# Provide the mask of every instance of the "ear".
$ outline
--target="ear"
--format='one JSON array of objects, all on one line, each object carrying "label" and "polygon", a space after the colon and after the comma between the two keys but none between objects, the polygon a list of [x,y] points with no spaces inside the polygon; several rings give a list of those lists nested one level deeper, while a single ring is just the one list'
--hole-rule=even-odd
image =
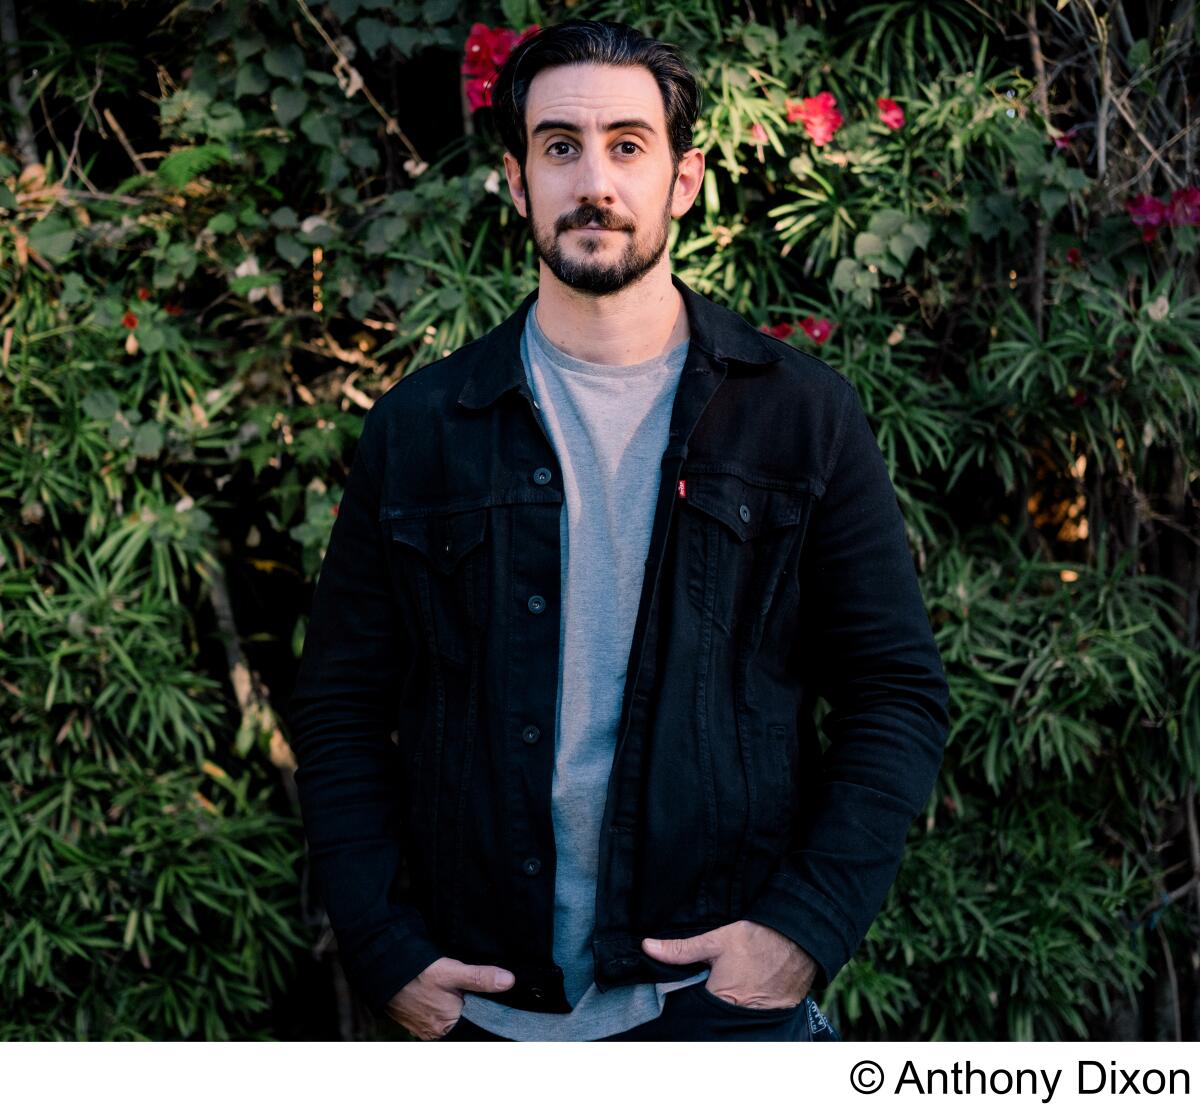
[{"label": "ear", "polygon": [[692,206],[703,182],[705,167],[705,156],[699,148],[693,147],[681,157],[673,190],[671,208],[671,216],[677,218],[683,216]]},{"label": "ear", "polygon": [[505,172],[510,194],[517,210],[522,217],[527,217],[526,203],[526,196],[519,164],[516,158],[506,150],[503,155]]}]

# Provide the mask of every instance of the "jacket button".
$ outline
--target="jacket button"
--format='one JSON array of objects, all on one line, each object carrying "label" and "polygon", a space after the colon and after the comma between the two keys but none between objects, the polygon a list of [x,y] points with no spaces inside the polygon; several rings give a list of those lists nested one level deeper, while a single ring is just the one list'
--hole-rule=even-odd
[{"label": "jacket button", "polygon": [[535,857],[529,857],[523,863],[523,871],[528,875],[532,876],[538,874],[541,868],[541,863],[539,859]]},{"label": "jacket button", "polygon": [[543,999],[545,994],[544,990],[537,987],[530,988],[530,994],[532,998],[539,1000]]},{"label": "jacket button", "polygon": [[545,599],[541,596],[536,594],[529,597],[527,605],[530,612],[536,614],[543,612],[546,607]]},{"label": "jacket button", "polygon": [[550,470],[544,467],[539,467],[533,473],[533,478],[534,482],[540,485],[544,485],[550,482],[552,476]]},{"label": "jacket button", "polygon": [[739,515],[744,522],[749,522],[750,518],[750,512],[749,507],[745,504],[739,505]]},{"label": "jacket button", "polygon": [[522,732],[522,739],[528,744],[533,744],[540,738],[540,729],[535,725],[527,725]]}]

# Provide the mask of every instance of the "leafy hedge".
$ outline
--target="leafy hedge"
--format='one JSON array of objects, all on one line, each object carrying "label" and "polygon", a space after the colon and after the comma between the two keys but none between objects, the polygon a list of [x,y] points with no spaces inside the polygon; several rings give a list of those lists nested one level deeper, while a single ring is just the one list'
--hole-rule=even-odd
[{"label": "leafy hedge", "polygon": [[[883,914],[823,1002],[848,1038],[1196,1037],[1200,922],[1200,655],[1197,651],[1196,481],[1200,419],[1196,237],[1200,199],[1184,129],[1184,75],[1195,54],[1195,13],[1187,3],[1156,33],[1166,5],[1039,3],[1032,16],[1003,2],[768,5],[758,19],[716,1],[453,4],[442,0],[240,0],[138,9],[93,28],[76,0],[49,26],[31,4],[15,5],[23,81],[0,132],[0,388],[9,430],[0,447],[0,489],[8,526],[0,537],[0,752],[11,784],[0,795],[0,1038],[278,1037],[305,957],[328,951],[329,933],[307,895],[282,706],[303,636],[306,604],[365,409],[392,382],[498,324],[537,280],[532,248],[503,188],[486,78],[521,30],[575,15],[622,19],[684,48],[705,84],[698,138],[709,168],[697,207],[673,228],[669,251],[687,283],[834,365],[858,385],[897,485],[936,635],[952,682],[952,733],[945,766]],[[341,1003],[342,1036],[397,1036]]]}]

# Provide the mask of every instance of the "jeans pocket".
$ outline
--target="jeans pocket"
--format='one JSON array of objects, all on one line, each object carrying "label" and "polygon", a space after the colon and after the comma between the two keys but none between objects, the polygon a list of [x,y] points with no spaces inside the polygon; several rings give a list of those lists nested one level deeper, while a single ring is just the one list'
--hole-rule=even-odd
[{"label": "jeans pocket", "polygon": [[780,1007],[751,1007],[730,1002],[708,990],[706,979],[693,985],[700,997],[710,1005],[725,1012],[746,1016],[764,1018],[784,1018],[796,1014],[803,1004],[799,1003]]}]

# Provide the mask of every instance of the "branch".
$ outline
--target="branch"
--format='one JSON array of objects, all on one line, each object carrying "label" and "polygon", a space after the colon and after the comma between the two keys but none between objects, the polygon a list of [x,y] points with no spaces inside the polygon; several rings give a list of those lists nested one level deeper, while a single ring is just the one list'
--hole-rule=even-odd
[{"label": "branch", "polygon": [[29,107],[23,91],[22,66],[18,44],[20,40],[13,0],[0,0],[0,39],[3,43],[9,64],[8,92],[17,132],[16,146],[23,168],[41,162],[29,116]]}]

